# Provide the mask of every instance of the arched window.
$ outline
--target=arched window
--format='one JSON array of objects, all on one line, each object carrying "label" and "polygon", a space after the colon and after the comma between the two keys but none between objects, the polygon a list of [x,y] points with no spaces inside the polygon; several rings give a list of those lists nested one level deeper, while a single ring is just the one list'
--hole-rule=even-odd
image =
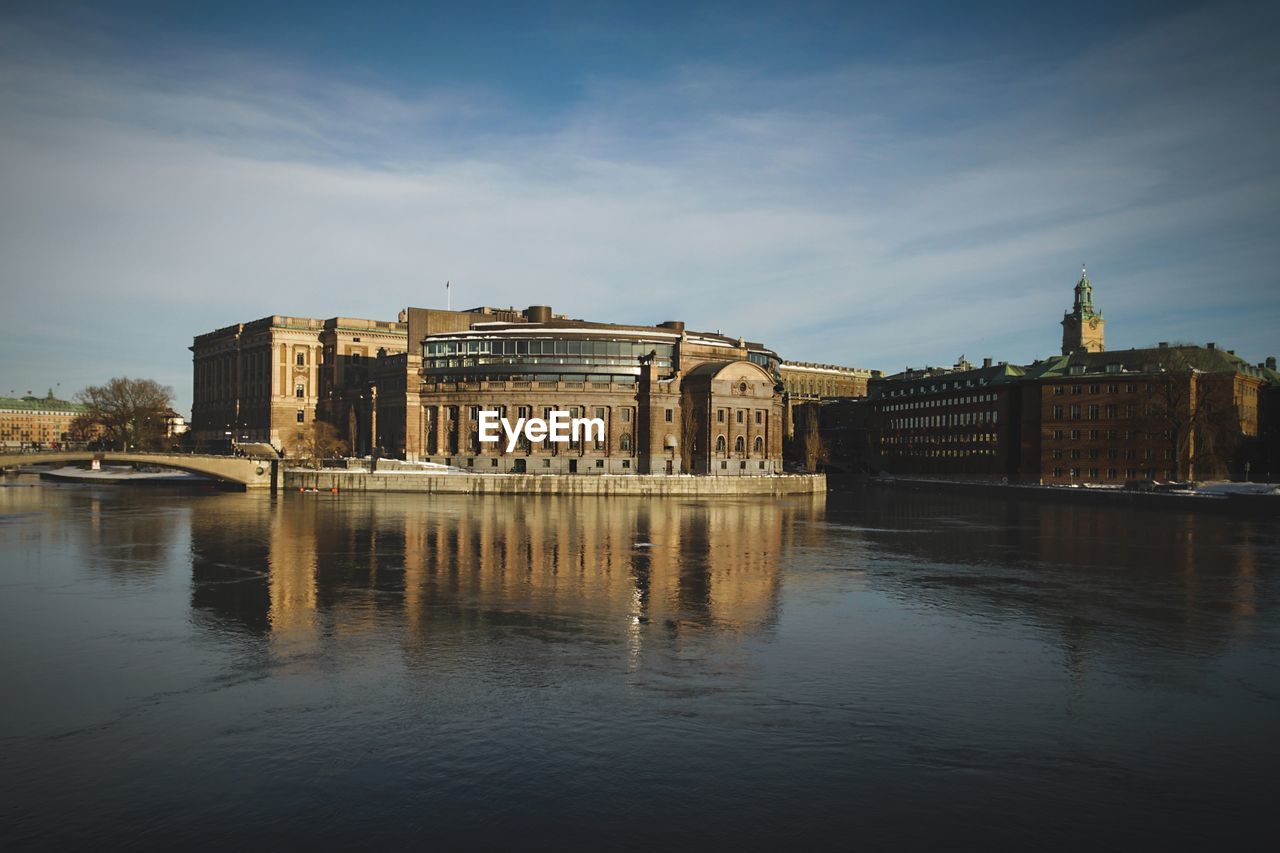
[{"label": "arched window", "polygon": [[726,441],[725,436],[721,435],[716,438],[716,453],[723,455],[726,450]]},{"label": "arched window", "polygon": [[764,445],[762,436],[756,436],[754,444],[754,450],[755,454],[759,455],[763,454]]},{"label": "arched window", "polygon": [[745,441],[744,437],[740,435],[736,438],[735,443],[735,452],[740,454],[744,453],[745,449]]},{"label": "arched window", "polygon": [[619,446],[621,451],[626,452],[630,452],[632,448],[632,439],[630,433],[623,433],[619,440]]}]

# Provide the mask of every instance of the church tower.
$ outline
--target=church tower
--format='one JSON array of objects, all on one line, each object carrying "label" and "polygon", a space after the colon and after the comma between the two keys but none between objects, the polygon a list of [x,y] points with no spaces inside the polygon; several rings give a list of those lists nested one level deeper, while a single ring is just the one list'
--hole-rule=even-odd
[{"label": "church tower", "polygon": [[1087,270],[1082,267],[1081,279],[1075,286],[1075,296],[1073,310],[1066,313],[1062,322],[1063,332],[1062,353],[1066,356],[1079,351],[1100,352],[1104,351],[1104,319],[1102,313],[1095,311],[1092,301],[1092,285],[1087,276]]}]

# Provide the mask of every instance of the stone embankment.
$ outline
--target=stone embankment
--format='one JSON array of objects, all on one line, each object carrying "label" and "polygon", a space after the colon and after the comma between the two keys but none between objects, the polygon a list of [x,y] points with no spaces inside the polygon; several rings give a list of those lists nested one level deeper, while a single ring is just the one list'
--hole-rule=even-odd
[{"label": "stone embankment", "polygon": [[692,497],[776,496],[798,494],[826,494],[827,487],[825,475],[787,475],[760,477],[671,476],[663,475],[604,475],[424,473],[398,471],[376,472],[330,469],[287,469],[284,474],[284,488],[289,491],[308,490],[350,492],[394,492],[499,495]]}]

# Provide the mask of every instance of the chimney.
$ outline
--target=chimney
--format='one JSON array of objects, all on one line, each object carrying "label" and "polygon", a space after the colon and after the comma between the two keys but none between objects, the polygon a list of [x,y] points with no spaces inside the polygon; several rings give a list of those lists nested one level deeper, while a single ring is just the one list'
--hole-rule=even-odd
[{"label": "chimney", "polygon": [[983,362],[983,368],[990,368],[992,365],[992,357],[984,357]]},{"label": "chimney", "polygon": [[530,307],[524,313],[526,320],[532,323],[549,323],[552,318],[552,309],[548,306],[535,305]]},{"label": "chimney", "polygon": [[1207,343],[1207,349],[1211,350],[1215,350],[1216,348],[1216,343],[1214,342],[1211,342]]},{"label": "chimney", "polygon": [[1270,356],[1266,358],[1265,363],[1267,369],[1273,370],[1277,370],[1277,362],[1275,356]]},{"label": "chimney", "polygon": [[668,320],[659,324],[659,327],[673,330],[679,332],[683,332],[685,329],[685,324],[683,321],[673,320]]}]

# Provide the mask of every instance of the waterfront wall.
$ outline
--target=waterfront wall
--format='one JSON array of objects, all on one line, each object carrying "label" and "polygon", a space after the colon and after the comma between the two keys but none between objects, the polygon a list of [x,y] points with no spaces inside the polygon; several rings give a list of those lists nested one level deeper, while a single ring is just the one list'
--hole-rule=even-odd
[{"label": "waterfront wall", "polygon": [[832,484],[838,490],[868,487],[963,493],[1023,501],[1070,502],[1091,504],[1097,506],[1138,507],[1180,512],[1204,512],[1240,516],[1261,517],[1280,520],[1280,497],[1256,494],[1228,494],[1212,496],[1170,492],[1142,492],[1116,489],[1074,488],[934,479],[895,478],[891,480],[875,480],[864,478],[847,478]]},{"label": "waterfront wall", "polygon": [[487,474],[444,474],[291,469],[284,472],[284,488],[289,491],[312,489],[324,491],[393,492],[495,495],[499,494],[608,496],[689,497],[775,496],[797,494],[826,494],[826,478],[824,474],[751,477],[636,475],[618,476]]}]

